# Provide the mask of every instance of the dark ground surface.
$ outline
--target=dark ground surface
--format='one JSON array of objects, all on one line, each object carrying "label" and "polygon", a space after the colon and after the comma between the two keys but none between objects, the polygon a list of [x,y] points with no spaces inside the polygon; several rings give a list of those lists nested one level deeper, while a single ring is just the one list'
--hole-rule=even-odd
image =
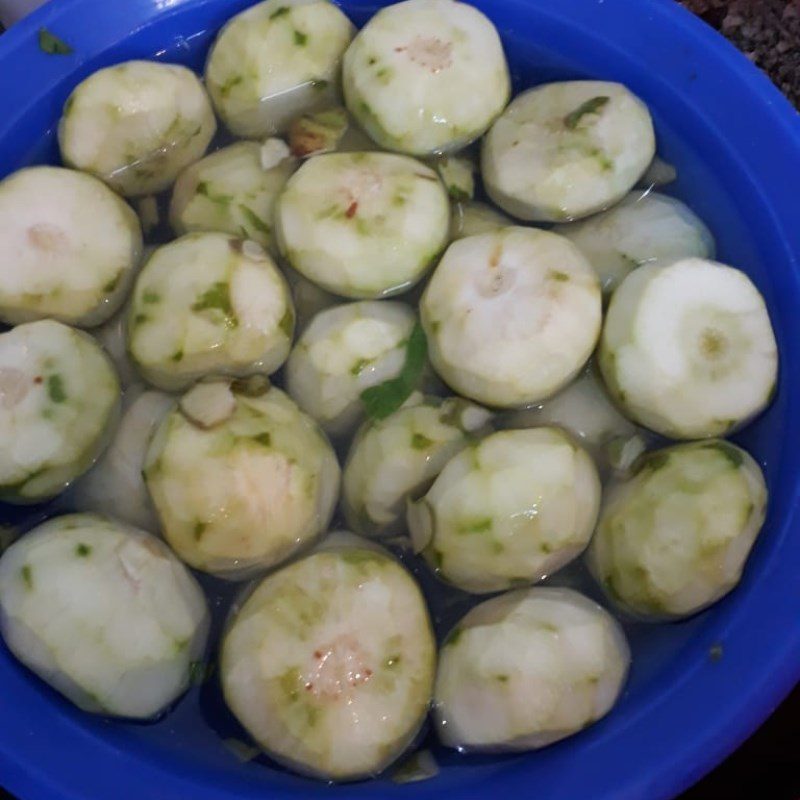
[{"label": "dark ground surface", "polygon": [[681,796],[680,800],[798,800],[800,796],[800,687],[798,687],[765,724],[727,760],[697,785]]},{"label": "dark ground surface", "polygon": [[681,0],[683,5],[696,13],[709,24],[721,32],[758,66],[766,72],[796,107],[800,108],[800,0]]},{"label": "dark ground surface", "polygon": [[[681,796],[680,800],[800,800],[800,687],[798,687],[763,726],[730,757],[697,785]],[[683,4],[725,35],[757,65],[764,70],[795,105],[800,109],[800,0],[683,0]],[[0,788],[0,799],[13,800],[12,796]],[[644,797],[635,800],[651,800]]]}]

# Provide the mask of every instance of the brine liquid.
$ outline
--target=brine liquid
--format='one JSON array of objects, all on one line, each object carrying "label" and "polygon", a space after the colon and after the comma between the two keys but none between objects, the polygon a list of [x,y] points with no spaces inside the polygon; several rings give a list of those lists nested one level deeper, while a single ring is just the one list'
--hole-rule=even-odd
[{"label": "brine liquid", "polygon": [[[216,672],[181,699],[174,710],[158,721],[149,725],[115,722],[111,724],[74,711],[81,726],[102,726],[102,735],[122,747],[132,744],[163,753],[190,769],[194,753],[202,753],[204,766],[234,771],[242,768],[222,743],[230,739],[247,741],[248,737],[224,704]],[[652,108],[657,133],[659,155],[677,167],[678,181],[659,190],[685,201],[708,225],[717,240],[719,260],[749,270],[765,293],[768,304],[770,287],[756,244],[743,216],[717,176],[699,159],[697,155]],[[685,647],[702,632],[708,617],[705,613],[683,622],[659,626],[622,619],[632,649],[632,672],[620,704],[640,694],[650,681],[679,660]],[[439,582],[425,564],[406,548],[390,545],[390,549],[416,574],[426,596],[439,641],[462,615],[487,596],[472,596]],[[581,77],[605,78],[601,75],[588,75],[545,48],[532,47],[526,42],[515,42],[513,32],[500,30],[510,55],[516,93],[537,83]],[[219,638],[232,605],[245,586],[196,573],[207,595],[213,618],[209,661],[215,665]],[[747,430],[737,441],[756,455],[771,483],[781,439],[778,429],[780,413],[775,411]],[[199,68],[213,32],[207,30],[176,41],[153,57]],[[13,507],[0,504],[0,522],[12,524],[24,533],[54,513],[53,503],[41,506]],[[544,581],[548,584],[575,588],[602,603],[602,596],[580,560]],[[25,164],[58,163],[57,145],[53,128],[33,147]],[[167,224],[168,192],[158,198],[160,225],[147,236],[146,244],[161,244],[174,238]],[[432,750],[439,765],[466,764],[462,756],[439,746],[430,731],[424,731],[421,745]],[[517,760],[525,756],[469,756],[469,765]],[[234,141],[221,129],[209,150],[215,150]],[[374,7],[360,6],[353,20],[360,25]],[[263,755],[255,760],[278,770],[283,770]],[[332,524],[333,529],[346,527],[340,515]],[[280,371],[273,379],[277,386],[284,386]],[[397,299],[416,302],[418,294]],[[346,447],[337,450],[342,464]],[[522,76],[534,76],[535,80],[523,80]]]}]

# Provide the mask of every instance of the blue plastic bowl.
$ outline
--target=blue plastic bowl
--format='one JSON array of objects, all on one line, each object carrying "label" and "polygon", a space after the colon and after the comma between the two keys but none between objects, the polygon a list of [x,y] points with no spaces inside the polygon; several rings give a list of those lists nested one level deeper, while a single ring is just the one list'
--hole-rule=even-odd
[{"label": "blue plastic bowl", "polygon": [[[800,205],[796,189],[800,170],[800,118],[769,81],[725,41],[670,0],[472,0],[493,19],[503,36],[518,88],[555,79],[590,77],[623,81],[649,104],[656,121],[661,155],[678,166],[679,178],[673,190],[705,219],[718,239],[719,259],[747,270],[767,297],[783,358],[778,396],[771,410],[739,438],[764,465],[772,496],[770,515],[739,588],[713,609],[684,623],[648,628],[633,640],[634,664],[628,690],[610,717],[578,736],[534,754],[501,758],[468,758],[442,753],[442,772],[433,780],[404,787],[384,781],[332,789],[260,763],[239,764],[224,746],[214,723],[214,702],[195,689],[160,724],[138,725],[104,721],[79,712],[0,650],[0,783],[26,800],[228,800],[248,798],[478,798],[531,795],[556,800],[657,800],[674,796],[714,766],[760,724],[800,678],[800,413]],[[56,0],[0,38],[0,177],[28,162],[57,160],[53,129],[70,88],[95,69],[128,59],[156,57],[200,67],[215,30],[249,2],[234,0]],[[45,55],[37,46],[37,28],[45,26],[76,48],[71,56]],[[343,2],[344,8],[359,25],[383,2]]]}]

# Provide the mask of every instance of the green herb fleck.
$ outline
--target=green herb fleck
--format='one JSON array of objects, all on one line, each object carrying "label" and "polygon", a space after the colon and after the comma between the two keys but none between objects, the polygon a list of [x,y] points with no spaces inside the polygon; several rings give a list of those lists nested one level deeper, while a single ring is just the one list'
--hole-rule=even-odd
[{"label": "green herb fleck", "polygon": [[434,441],[419,433],[415,433],[412,435],[411,444],[412,448],[418,450],[423,450],[427,449],[434,444]]},{"label": "green herb fleck", "polygon": [[384,419],[399,409],[417,387],[427,359],[427,343],[424,332],[420,324],[416,323],[406,344],[406,356],[404,365],[399,375],[395,378],[367,389],[360,395],[368,416],[376,420]]},{"label": "green herb fleck", "polygon": [[181,653],[188,648],[190,639],[175,639],[173,643],[174,651],[177,655]]},{"label": "green herb fleck", "polygon": [[440,572],[443,566],[444,557],[442,552],[435,548],[431,550],[431,557],[434,563],[435,569]]},{"label": "green herb fleck", "polygon": [[290,341],[293,339],[295,323],[295,316],[291,307],[289,307],[279,322],[279,328]]},{"label": "green herb fleck", "polygon": [[224,98],[227,97],[231,90],[236,86],[242,83],[243,79],[242,75],[235,75],[227,80],[225,83],[220,86],[219,91],[220,95]]},{"label": "green herb fleck", "polygon": [[76,545],[75,550],[76,555],[80,557],[86,557],[90,555],[92,548],[88,545],[84,543],[80,543]]},{"label": "green herb fleck", "polygon": [[368,359],[360,358],[351,368],[349,373],[353,376],[357,376],[372,362]]},{"label": "green herb fleck", "polygon": [[448,634],[445,638],[443,642],[443,646],[452,646],[456,644],[460,638],[463,632],[463,629],[459,627],[454,627]]},{"label": "green herb fleck", "polygon": [[272,20],[276,19],[288,14],[290,12],[290,8],[286,6],[282,6],[277,9],[270,15],[269,19]]},{"label": "green herb fleck", "polygon": [[610,98],[607,96],[598,96],[588,100],[564,117],[564,125],[571,130],[575,129],[580,121],[585,115],[598,112],[609,102]]},{"label": "green herb fleck", "polygon": [[298,668],[291,668],[284,673],[279,679],[280,686],[291,702],[298,700],[299,696],[298,688],[300,683],[300,674]]},{"label": "green herb fleck", "polygon": [[152,290],[144,290],[142,297],[142,302],[146,304],[155,304],[161,301],[160,295],[156,292]]},{"label": "green herb fleck", "polygon": [[189,665],[189,677],[191,685],[198,686],[207,682],[211,677],[216,669],[214,663],[206,663],[202,661],[192,661]]},{"label": "green herb fleck", "polygon": [[562,271],[556,270],[550,270],[549,277],[553,280],[559,282],[568,282],[570,279],[568,274]]},{"label": "green herb fleck", "polygon": [[294,41],[295,45],[300,46],[305,46],[308,40],[308,36],[306,33],[296,30],[294,32]]},{"label": "green herb fleck", "polygon": [[225,322],[227,326],[233,328],[238,325],[238,321],[234,315],[230,300],[229,290],[229,286],[227,282],[215,282],[211,287],[202,294],[192,306],[192,311],[202,311],[215,309],[221,311],[225,317]]},{"label": "green herb fleck", "polygon": [[180,113],[178,113],[164,132],[163,137],[168,141],[175,141],[182,134],[186,132],[183,129],[185,128],[186,121]]},{"label": "green herb fleck", "polygon": [[401,656],[399,654],[395,654],[386,659],[385,667],[390,669],[395,667],[399,664],[401,660]]},{"label": "green herb fleck", "polygon": [[465,202],[470,200],[470,194],[462,188],[454,184],[452,184],[447,187],[450,198],[456,202]]},{"label": "green herb fleck", "polygon": [[234,380],[231,384],[231,388],[234,393],[243,395],[249,397],[260,397],[270,390],[271,386],[269,379],[263,375],[252,375],[247,377]]},{"label": "green herb fleck", "polygon": [[320,713],[320,709],[311,705],[307,705],[305,711],[306,709],[306,720],[307,726],[311,728],[315,727],[319,719]]},{"label": "green herb fleck", "polygon": [[20,571],[21,577],[27,589],[32,589],[33,587],[32,568],[27,564],[22,566]]},{"label": "green herb fleck", "polygon": [[148,321],[149,317],[145,314],[139,313],[134,316],[133,323],[135,327],[143,323]]},{"label": "green herb fleck", "polygon": [[106,283],[103,288],[103,293],[111,293],[118,287],[122,277],[122,273],[118,273],[115,277]]},{"label": "green herb fleck", "polygon": [[609,597],[618,601],[622,600],[622,597],[616,587],[616,581],[613,574],[608,574],[602,582],[605,590]]},{"label": "green herb fleck", "polygon": [[722,643],[717,643],[709,648],[709,657],[711,661],[715,663],[721,660],[724,654],[724,649]]},{"label": "green herb fleck", "polygon": [[507,683],[509,679],[509,676],[504,674],[500,674],[495,676],[495,680],[501,683]]},{"label": "green herb fleck", "polygon": [[601,148],[591,148],[586,151],[589,156],[597,159],[602,170],[607,171],[611,171],[613,168],[613,162]]},{"label": "green herb fleck", "polygon": [[252,437],[253,441],[254,441],[263,446],[268,447],[272,444],[271,436],[269,432],[263,432]]},{"label": "green herb fleck", "polygon": [[197,194],[207,198],[211,202],[224,207],[227,207],[233,199],[232,195],[219,194],[214,192],[210,187],[208,182],[203,181],[198,183],[195,192]]},{"label": "green herb fleck", "polygon": [[63,383],[62,377],[58,374],[53,374],[48,377],[47,382],[47,389],[50,400],[55,403],[62,403],[68,398]]},{"label": "green herb fleck", "polygon": [[439,413],[439,420],[443,425],[464,430],[462,419],[463,413],[467,402],[460,398],[451,398],[442,403]]},{"label": "green herb fleck", "polygon": [[177,350],[171,357],[171,361],[178,363],[182,361],[185,353],[181,350]]},{"label": "green herb fleck", "polygon": [[194,530],[194,537],[196,541],[200,541],[209,524],[203,521],[199,521],[195,523]]},{"label": "green herb fleck", "polygon": [[645,458],[643,462],[643,467],[648,469],[652,472],[655,472],[661,469],[668,464],[671,454],[666,451],[658,451]]},{"label": "green herb fleck", "polygon": [[0,524],[0,555],[18,538],[18,531],[12,526]]},{"label": "green herb fleck", "polygon": [[311,89],[318,91],[323,91],[329,87],[330,82],[326,80],[313,80],[311,83]]},{"label": "green herb fleck", "polygon": [[742,453],[735,447],[727,442],[721,441],[707,443],[703,449],[716,450],[721,454],[732,464],[735,469],[742,465],[744,459]]},{"label": "green herb fleck", "polygon": [[264,234],[269,235],[271,230],[269,225],[262,219],[251,209],[247,206],[243,204],[239,204],[239,209],[245,217],[249,225],[255,230]]},{"label": "green herb fleck", "polygon": [[459,532],[468,534],[475,533],[482,533],[489,532],[493,526],[493,521],[491,517],[484,518],[464,523],[459,526]]},{"label": "green herb fleck", "polygon": [[43,27],[38,30],[38,43],[41,50],[45,53],[51,55],[68,55],[74,52],[73,48],[63,40]]}]

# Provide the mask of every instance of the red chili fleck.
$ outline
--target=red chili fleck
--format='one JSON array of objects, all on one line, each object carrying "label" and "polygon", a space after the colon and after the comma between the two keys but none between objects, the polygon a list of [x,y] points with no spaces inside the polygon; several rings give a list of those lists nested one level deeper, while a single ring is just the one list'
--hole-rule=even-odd
[{"label": "red chili fleck", "polygon": [[323,654],[322,653],[320,650],[316,650],[314,653],[314,657],[317,659],[321,659]]},{"label": "red chili fleck", "polygon": [[353,201],[346,211],[346,218],[351,219],[356,215],[358,208],[358,201]]},{"label": "red chili fleck", "polygon": [[34,379],[34,383],[37,384],[42,384],[43,382],[43,377],[41,376],[36,376]]},{"label": "red chili fleck", "polygon": [[307,683],[306,683],[304,688],[308,691],[312,691],[313,689],[313,683],[309,682]]}]

